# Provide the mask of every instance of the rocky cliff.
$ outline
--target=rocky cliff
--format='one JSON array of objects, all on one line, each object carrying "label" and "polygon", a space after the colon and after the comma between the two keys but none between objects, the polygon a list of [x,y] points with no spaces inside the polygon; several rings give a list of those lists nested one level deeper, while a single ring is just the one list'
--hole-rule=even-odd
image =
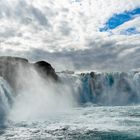
[{"label": "rocky cliff", "polygon": [[[55,72],[54,68],[47,62],[43,61],[39,61],[35,63],[31,63],[26,59],[18,57],[17,57],[4,56],[0,57],[0,76],[4,78],[9,83],[13,89],[16,89],[17,83],[17,79],[16,81],[19,72],[19,68],[21,72],[22,75],[22,69],[23,71],[23,76],[26,77],[26,74],[31,68],[33,69],[41,76],[45,79],[49,79],[48,78],[53,80],[56,81],[58,80],[58,77],[56,73]],[[25,72],[26,69],[26,73]]]}]

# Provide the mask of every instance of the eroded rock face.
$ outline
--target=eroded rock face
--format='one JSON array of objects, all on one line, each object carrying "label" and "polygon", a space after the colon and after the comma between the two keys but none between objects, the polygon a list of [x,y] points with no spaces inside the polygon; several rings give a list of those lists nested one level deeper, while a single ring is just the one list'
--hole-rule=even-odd
[{"label": "eroded rock face", "polygon": [[20,75],[23,75],[26,79],[26,72],[27,74],[29,70],[31,73],[30,69],[32,69],[36,70],[37,73],[45,79],[50,78],[55,81],[59,80],[58,79],[58,77],[55,72],[54,68],[52,68],[52,66],[48,63],[44,61],[40,61],[35,63],[28,63],[30,62],[26,59],[18,57],[11,57],[4,56],[0,57],[0,76],[4,78],[10,85],[13,89],[15,89],[20,85],[19,83],[20,81],[18,80],[17,82],[17,78],[19,74],[19,70],[20,71]]},{"label": "eroded rock face", "polygon": [[39,73],[40,74],[43,76],[51,77],[55,80],[58,80],[58,77],[55,72],[54,68],[52,68],[52,66],[48,63],[44,61],[39,61],[33,64],[36,69]]}]

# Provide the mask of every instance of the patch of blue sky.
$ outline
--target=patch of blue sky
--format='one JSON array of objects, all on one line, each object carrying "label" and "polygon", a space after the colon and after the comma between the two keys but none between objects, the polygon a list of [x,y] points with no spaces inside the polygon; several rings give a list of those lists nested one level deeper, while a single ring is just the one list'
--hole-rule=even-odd
[{"label": "patch of blue sky", "polygon": [[127,35],[129,35],[140,34],[139,30],[138,32],[137,29],[134,27],[130,27],[132,28],[129,28],[120,32],[120,34]]},{"label": "patch of blue sky", "polygon": [[123,13],[118,14],[114,14],[105,24],[104,27],[100,28],[101,33],[102,32],[114,29],[119,26],[125,23],[126,22],[131,20],[135,18],[135,16],[136,16],[140,15],[140,8],[136,8],[136,9],[130,11],[126,11]]}]

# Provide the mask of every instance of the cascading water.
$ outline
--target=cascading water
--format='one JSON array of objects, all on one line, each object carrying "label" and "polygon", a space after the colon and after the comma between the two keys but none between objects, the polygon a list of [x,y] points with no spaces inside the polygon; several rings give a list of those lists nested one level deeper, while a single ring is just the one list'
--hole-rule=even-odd
[{"label": "cascading water", "polygon": [[140,73],[131,72],[127,73],[121,73],[117,72],[113,73],[100,73],[90,72],[92,73],[82,74],[79,76],[81,80],[80,95],[80,101],[83,103],[87,102],[98,103],[104,105],[125,105],[133,103],[138,103],[140,100]]},{"label": "cascading water", "polygon": [[6,115],[7,116],[9,112],[11,107],[14,100],[14,95],[11,88],[7,82],[1,77],[0,78],[0,124],[3,124],[5,119],[6,119]]}]

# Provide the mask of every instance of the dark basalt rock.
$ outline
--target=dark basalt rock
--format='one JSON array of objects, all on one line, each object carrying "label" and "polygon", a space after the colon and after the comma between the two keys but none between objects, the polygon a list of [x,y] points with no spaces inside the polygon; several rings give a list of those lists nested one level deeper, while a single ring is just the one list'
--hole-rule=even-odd
[{"label": "dark basalt rock", "polygon": [[[58,79],[58,77],[56,73],[55,72],[54,68],[52,68],[52,66],[48,63],[44,61],[40,61],[35,63],[28,63],[30,62],[26,59],[18,57],[3,56],[1,57],[0,58],[0,76],[4,78],[10,85],[13,89],[15,89],[17,84],[16,82],[18,81],[16,81],[18,74],[19,70],[23,69],[27,72],[31,69],[29,68],[34,68],[38,73],[39,74],[44,78],[50,78],[55,81],[59,80]],[[23,71],[23,76],[26,76],[24,72]],[[22,72],[21,73],[22,75]]]},{"label": "dark basalt rock", "polygon": [[58,76],[56,75],[55,71],[50,64],[44,61],[39,61],[35,63],[34,62],[34,66],[41,75],[51,77],[55,80],[58,80]]}]

